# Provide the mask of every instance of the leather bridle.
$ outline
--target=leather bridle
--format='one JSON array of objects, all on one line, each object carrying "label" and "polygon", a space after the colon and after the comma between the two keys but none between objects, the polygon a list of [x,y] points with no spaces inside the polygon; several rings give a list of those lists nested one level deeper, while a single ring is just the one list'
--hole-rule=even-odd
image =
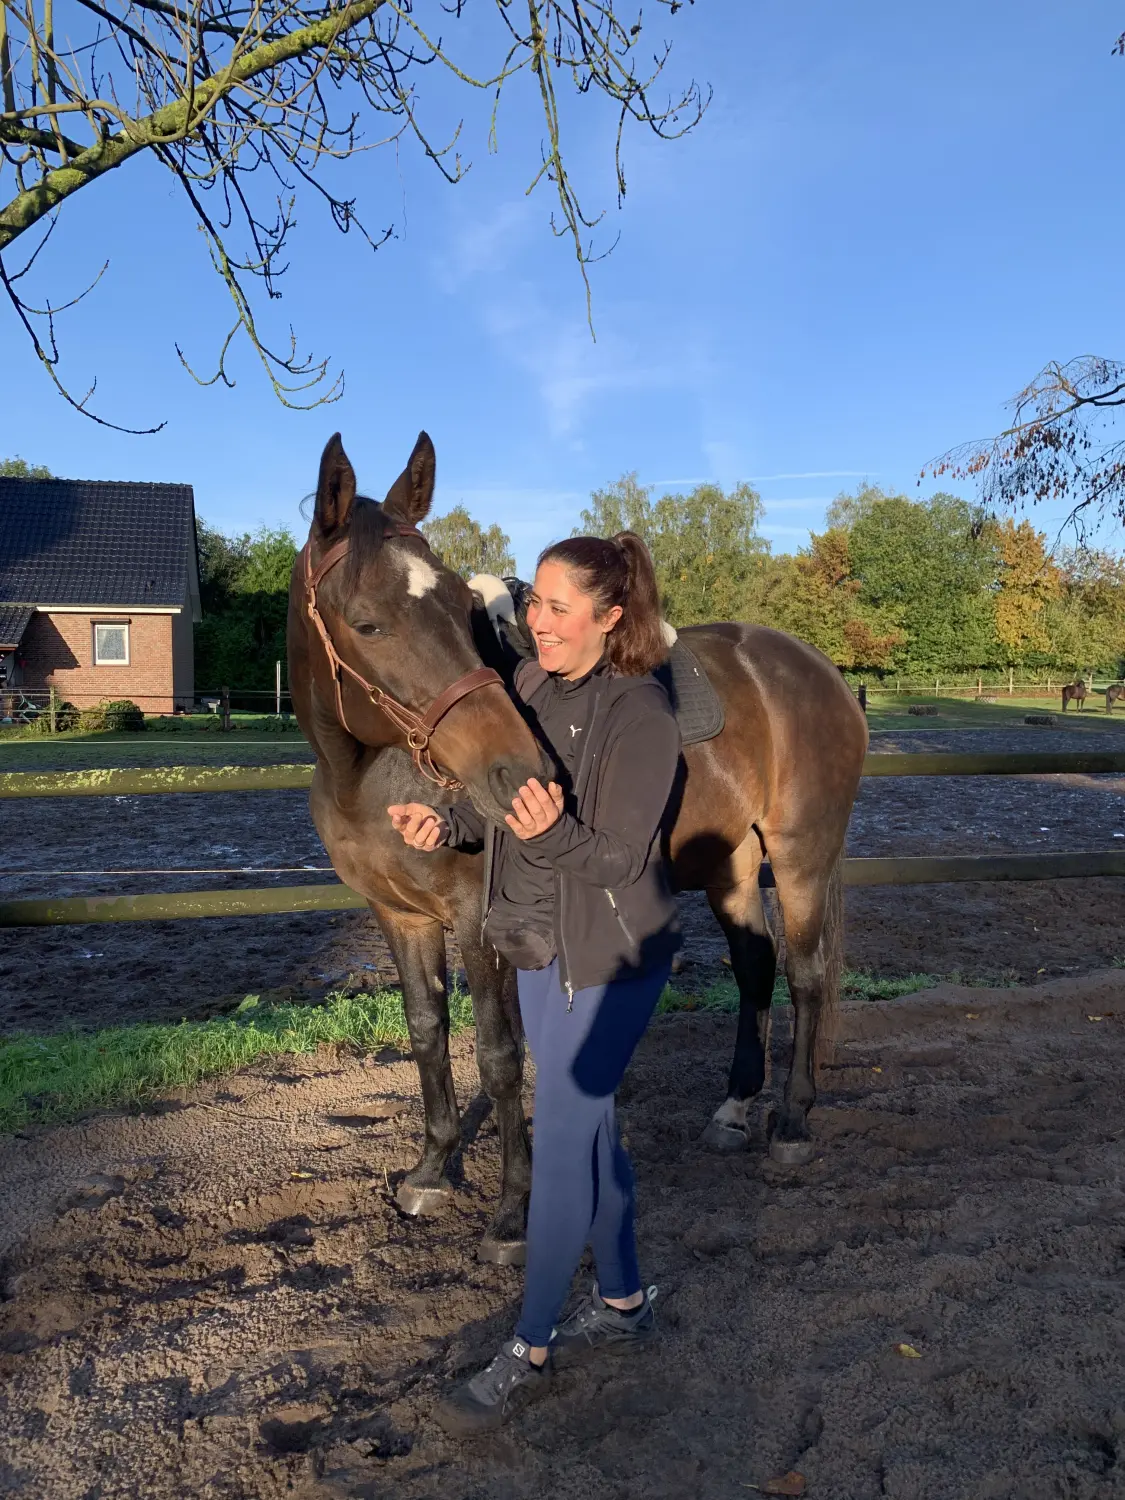
[{"label": "leather bridle", "polygon": [[[429,741],[440,721],[451,708],[469,694],[492,683],[504,683],[498,672],[483,666],[460,677],[436,697],[423,715],[415,712],[367,680],[340,657],[317,607],[317,590],[327,573],[347,555],[351,543],[346,539],[330,547],[314,569],[311,563],[311,538],[302,551],[307,613],[321,639],[333,673],[336,717],[347,733],[352,734],[344,713],[341,674],[345,672],[364,690],[372,703],[404,734],[415,766],[422,775],[444,789],[459,790],[463,783],[440,772],[434,764],[429,749]],[[413,526],[388,523],[386,534],[390,536],[413,536],[425,541],[423,533]]]}]

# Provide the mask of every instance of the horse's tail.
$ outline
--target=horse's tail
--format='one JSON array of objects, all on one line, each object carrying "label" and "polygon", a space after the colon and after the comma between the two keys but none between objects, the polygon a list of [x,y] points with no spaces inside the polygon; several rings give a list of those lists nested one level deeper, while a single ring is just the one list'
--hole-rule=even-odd
[{"label": "horse's tail", "polygon": [[841,850],[830,874],[826,893],[825,912],[820,945],[824,968],[824,978],[817,1034],[815,1065],[818,1069],[833,1059],[840,996],[845,959],[844,938],[843,854]]}]

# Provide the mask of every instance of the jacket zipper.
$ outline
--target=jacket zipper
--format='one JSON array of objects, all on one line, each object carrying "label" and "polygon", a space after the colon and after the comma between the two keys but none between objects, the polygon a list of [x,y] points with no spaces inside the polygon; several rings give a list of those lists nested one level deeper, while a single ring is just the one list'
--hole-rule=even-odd
[{"label": "jacket zipper", "polygon": [[[570,967],[565,948],[564,927],[563,896],[565,882],[562,874],[558,873],[557,916],[558,920],[559,954],[564,972],[564,987],[568,997],[567,1011],[572,1012],[574,992],[570,974]],[[585,743],[573,781],[575,796],[576,811],[580,809],[581,794],[584,789],[581,782],[582,774],[586,764],[588,748],[593,738],[593,731],[602,697],[602,689],[600,685],[596,691]]]},{"label": "jacket zipper", "polygon": [[633,937],[626,924],[611,889],[605,888],[605,892],[608,898],[622,932],[631,947],[636,946]]}]

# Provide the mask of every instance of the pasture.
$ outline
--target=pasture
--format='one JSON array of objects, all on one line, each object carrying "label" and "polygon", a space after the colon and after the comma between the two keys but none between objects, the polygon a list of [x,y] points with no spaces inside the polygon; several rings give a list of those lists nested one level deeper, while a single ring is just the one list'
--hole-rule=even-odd
[{"label": "pasture", "polygon": [[[759,1124],[749,1153],[716,1157],[697,1144],[728,1063],[734,1017],[705,1008],[665,1015],[652,1027],[623,1093],[624,1122],[638,1170],[645,1274],[659,1284],[664,1346],[625,1370],[606,1362],[560,1378],[557,1397],[493,1440],[455,1447],[427,1419],[434,1398],[455,1374],[486,1357],[512,1319],[520,1274],[473,1259],[497,1193],[497,1140],[476,1083],[471,1032],[454,1037],[455,1078],[466,1121],[453,1209],[435,1220],[407,1220],[393,1204],[395,1182],[416,1155],[423,1122],[415,1068],[383,1014],[366,1047],[325,1043],[68,1125],[30,1125],[0,1141],[1,1369],[5,1382],[0,1492],[59,1497],[390,1497],[731,1497],[795,1468],[814,1498],[1115,1495],[1125,1427],[1106,1394],[1118,1384],[1124,1215],[1119,1077],[1125,1058],[1125,879],[848,890],[848,965],[879,976],[948,976],[923,994],[844,1004],[839,1045],[814,1116],[820,1152],[807,1170],[770,1163]],[[375,990],[397,977],[383,941],[362,913],[7,930],[0,953],[0,1034],[227,1016],[252,992],[267,1006]],[[329,879],[302,792],[6,801],[3,896],[188,889]],[[850,827],[852,856],[1125,848],[1123,776],[865,779]],[[947,704],[935,721],[872,712],[873,750],[1011,751],[1125,747],[1125,723],[1088,712],[1050,729],[1015,728],[1007,705]],[[0,747],[0,770],[306,760],[299,742],[204,745],[21,742]],[[676,984],[683,1004],[724,985],[723,947],[701,897],[681,898],[688,947]],[[784,1047],[788,1008],[775,1011],[774,1056]]]}]

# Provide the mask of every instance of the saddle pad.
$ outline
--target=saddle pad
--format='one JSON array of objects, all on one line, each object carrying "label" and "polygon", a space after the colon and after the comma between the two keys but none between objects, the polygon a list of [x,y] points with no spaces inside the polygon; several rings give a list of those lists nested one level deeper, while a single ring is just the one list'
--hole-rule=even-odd
[{"label": "saddle pad", "polygon": [[695,656],[680,639],[672,647],[667,660],[652,673],[668,692],[681,732],[684,745],[699,743],[715,737],[723,730],[725,722],[724,709],[715,690]]}]

